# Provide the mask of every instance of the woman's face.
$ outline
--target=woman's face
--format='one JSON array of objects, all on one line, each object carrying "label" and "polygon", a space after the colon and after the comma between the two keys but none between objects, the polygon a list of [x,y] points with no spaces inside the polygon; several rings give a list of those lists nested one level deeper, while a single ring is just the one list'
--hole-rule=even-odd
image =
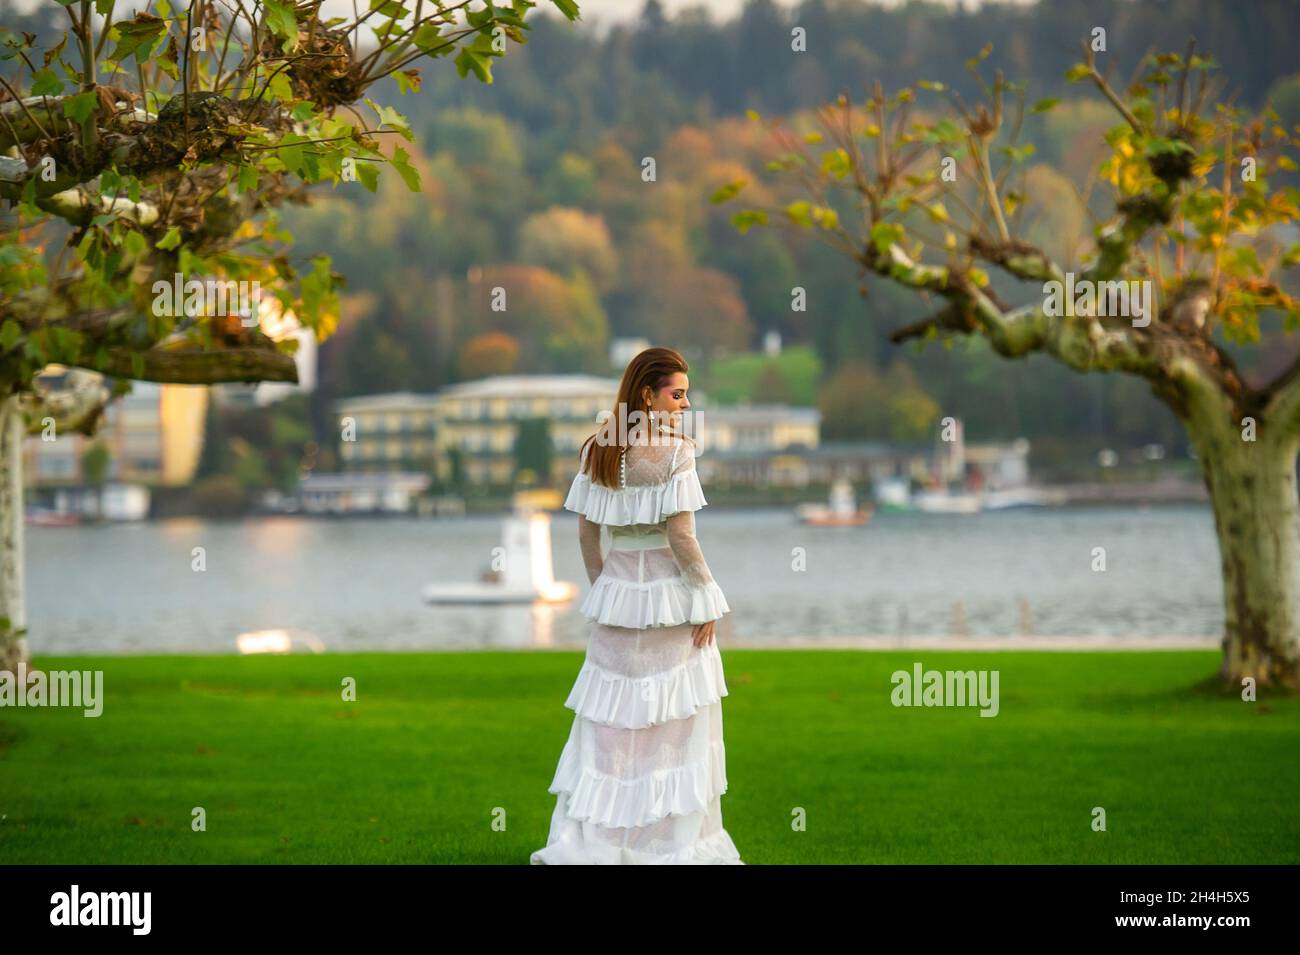
[{"label": "woman's face", "polygon": [[691,407],[688,397],[689,381],[685,373],[674,373],[664,386],[650,396],[649,410],[653,411],[657,420],[661,413],[667,416],[665,423],[675,427],[681,424],[681,413]]}]

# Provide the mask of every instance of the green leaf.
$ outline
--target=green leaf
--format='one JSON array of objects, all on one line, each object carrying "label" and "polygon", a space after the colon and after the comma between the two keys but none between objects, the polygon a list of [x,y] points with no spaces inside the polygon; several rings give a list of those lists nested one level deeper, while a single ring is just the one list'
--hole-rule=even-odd
[{"label": "green leaf", "polygon": [[64,85],[51,68],[37,71],[34,75],[30,92],[32,96],[53,95],[60,95],[63,91]]},{"label": "green leaf", "polygon": [[156,248],[163,250],[171,250],[177,248],[180,243],[180,231],[178,226],[172,226],[161,240],[156,244]]},{"label": "green leaf", "polygon": [[39,331],[27,336],[24,346],[24,354],[28,357],[33,358],[44,364],[48,364],[48,355],[41,340],[42,336]]},{"label": "green leaf", "polygon": [[276,155],[289,170],[302,175],[304,167],[303,143],[307,140],[303,137],[290,133],[283,136],[275,150]]},{"label": "green leaf", "polygon": [[1078,63],[1073,66],[1066,72],[1065,77],[1069,82],[1077,82],[1090,76],[1092,71],[1085,63]]},{"label": "green leaf", "polygon": [[418,173],[409,163],[409,155],[401,147],[397,146],[390,162],[411,191],[416,192],[420,191],[420,181]]},{"label": "green leaf", "polygon": [[939,201],[935,201],[926,207],[927,214],[931,220],[937,223],[946,223],[951,220],[945,206]]},{"label": "green leaf", "polygon": [[491,65],[487,57],[468,48],[462,48],[454,60],[459,76],[464,79],[472,70],[478,79],[486,84],[492,84]]},{"label": "green leaf", "polygon": [[167,44],[162,53],[155,55],[154,60],[164,72],[174,80],[179,80],[180,69],[177,60],[180,53],[174,36],[169,35]]},{"label": "green leaf", "polygon": [[848,151],[843,148],[837,148],[823,154],[822,171],[834,175],[838,178],[842,178],[852,170],[852,162]]},{"label": "green leaf", "polygon": [[885,222],[878,222],[871,228],[870,239],[879,253],[883,255],[888,254],[891,245],[902,241],[904,234],[902,227],[895,223]]},{"label": "green leaf", "polygon": [[926,127],[920,141],[927,143],[951,143],[960,142],[965,135],[961,127],[949,118],[943,118],[931,127]]},{"label": "green leaf", "polygon": [[838,215],[835,210],[827,207],[817,206],[812,208],[812,214],[814,219],[818,225],[827,230],[833,229],[838,226]]},{"label": "green leaf", "polygon": [[413,141],[413,135],[409,127],[409,123],[405,117],[394,108],[387,106],[382,106],[367,98],[366,101],[376,113],[381,127],[387,124],[409,141]]},{"label": "green leaf", "polygon": [[992,49],[992,43],[988,41],[981,49],[978,54],[965,62],[965,65],[968,70],[973,70],[977,68],[982,61],[988,57]]},{"label": "green leaf", "polygon": [[96,109],[98,102],[98,96],[95,90],[90,90],[65,99],[63,103],[63,114],[78,123],[84,122]]},{"label": "green leaf", "polygon": [[117,22],[112,29],[117,37],[117,45],[108,59],[119,64],[134,53],[137,63],[142,63],[167,29],[167,22],[162,18],[146,12],[140,12],[133,20]]},{"label": "green leaf", "polygon": [[393,0],[370,0],[369,10],[377,12],[379,16],[383,16],[392,19],[400,19],[407,11],[403,3]]},{"label": "green leaf", "polygon": [[265,23],[272,32],[283,40],[282,49],[286,51],[296,49],[298,42],[298,28],[295,14],[292,7],[277,0],[263,0],[263,5],[265,9]]},{"label": "green leaf", "polygon": [[469,46],[468,49],[485,57],[504,55],[504,51],[498,50],[495,45],[495,38],[493,32],[485,31],[479,34]]},{"label": "green leaf", "polygon": [[416,47],[422,51],[434,55],[445,55],[453,49],[454,45],[441,35],[439,24],[425,23],[414,34],[413,41]]},{"label": "green leaf", "polygon": [[743,235],[754,225],[765,225],[768,221],[767,213],[763,210],[744,210],[733,214],[731,221]]},{"label": "green leaf", "polygon": [[1060,102],[1059,98],[1050,98],[1050,97],[1038,101],[1033,106],[1031,111],[1034,113],[1041,113],[1050,110]]},{"label": "green leaf", "polygon": [[139,232],[132,230],[127,233],[122,244],[124,251],[133,258],[137,258],[145,253],[148,247],[145,238]]},{"label": "green leaf", "polygon": [[392,74],[398,89],[400,95],[404,95],[408,92],[418,93],[420,91],[421,83],[418,72],[411,70],[399,70]]},{"label": "green leaf", "polygon": [[287,72],[283,69],[271,74],[267,82],[267,90],[274,99],[280,102],[285,103],[292,101],[294,96]]},{"label": "green leaf", "polygon": [[573,0],[551,0],[554,4],[565,17],[572,22],[579,19],[579,11],[577,3]]},{"label": "green leaf", "polygon": [[367,190],[373,193],[377,190],[379,175],[379,170],[373,162],[359,160],[356,165],[355,169],[358,179]]},{"label": "green leaf", "polygon": [[1015,163],[1020,163],[1036,152],[1036,147],[1031,143],[1026,143],[1019,146],[1008,146],[1000,147],[998,151],[1008,156]]},{"label": "green leaf", "polygon": [[239,167],[237,187],[240,192],[250,192],[256,189],[258,184],[259,179],[257,169],[251,165],[244,165]]},{"label": "green leaf", "polygon": [[5,351],[10,351],[22,336],[22,331],[19,325],[11,318],[6,318],[0,328],[0,347]]},{"label": "green leaf", "polygon": [[330,257],[323,255],[312,258],[313,267],[311,272],[301,278],[300,287],[305,314],[308,318],[312,327],[322,336],[327,336],[332,332],[337,318],[337,294],[334,289],[334,280],[330,268]]},{"label": "green leaf", "polygon": [[811,210],[811,203],[802,200],[790,203],[784,211],[789,219],[799,225],[807,227],[812,225]]},{"label": "green leaf", "polygon": [[726,202],[735,197],[748,182],[744,179],[738,179],[727,184],[716,191],[711,197],[710,201],[714,204],[721,204]]}]

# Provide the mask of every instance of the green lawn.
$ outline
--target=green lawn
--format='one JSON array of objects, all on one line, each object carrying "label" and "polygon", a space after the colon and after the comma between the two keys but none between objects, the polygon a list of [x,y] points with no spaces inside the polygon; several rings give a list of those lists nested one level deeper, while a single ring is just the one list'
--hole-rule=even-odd
[{"label": "green lawn", "polygon": [[[722,648],[730,692],[723,705],[730,789],[722,801],[725,822],[746,863],[1297,863],[1300,859],[1300,698],[1263,696],[1253,704],[1203,688],[1219,659],[1208,652],[968,653],[734,650]],[[46,669],[103,668],[105,703],[99,719],[68,709],[0,708],[0,863],[191,863],[286,862],[521,863],[544,843],[555,797],[546,792],[573,715],[562,706],[582,657],[568,651],[274,656],[42,658]],[[973,708],[894,708],[890,674],[919,660],[928,669],[998,669],[1001,712],[985,719]],[[341,680],[356,678],[358,702],[341,701]],[[1108,832],[1091,831],[1091,810],[1106,809]],[[194,806],[206,809],[207,831],[190,830]],[[806,812],[806,832],[791,829],[796,806]]]}]

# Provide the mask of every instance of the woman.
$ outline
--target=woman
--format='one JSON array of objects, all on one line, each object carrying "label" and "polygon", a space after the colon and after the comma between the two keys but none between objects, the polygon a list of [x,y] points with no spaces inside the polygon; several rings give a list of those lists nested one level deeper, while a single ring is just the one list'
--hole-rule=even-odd
[{"label": "woman", "polygon": [[[744,864],[722,823],[720,798],[727,788],[720,699],[728,694],[713,622],[731,610],[703,557],[695,537],[694,512],[706,504],[695,468],[695,444],[681,433],[681,413],[689,407],[687,365],[681,355],[668,348],[650,348],[636,355],[623,374],[614,415],[580,450],[580,466],[564,505],[578,514],[580,549],[592,588],[578,609],[592,622],[585,661],[564,705],[576,714],[549,791],[557,795],[547,846],[530,854],[532,864]],[[601,526],[610,527],[611,550],[601,558]]]}]

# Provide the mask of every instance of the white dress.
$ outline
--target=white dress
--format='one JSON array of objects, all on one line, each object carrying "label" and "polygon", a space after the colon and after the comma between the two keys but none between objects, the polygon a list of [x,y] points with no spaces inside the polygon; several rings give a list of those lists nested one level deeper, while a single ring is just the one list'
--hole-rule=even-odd
[{"label": "white dress", "polygon": [[[694,512],[706,504],[695,468],[695,445],[680,435],[626,449],[624,487],[608,488],[579,470],[563,506],[579,514],[579,542],[592,587],[578,608],[592,622],[585,660],[564,705],[576,713],[549,791],[557,796],[546,847],[531,853],[531,864],[743,864],[721,818],[721,796],[727,788],[720,699],[728,694],[716,637],[703,648],[693,645],[693,625],[718,619],[732,609],[708,569],[695,537]],[[609,527],[610,551],[601,557],[601,527]]]}]

